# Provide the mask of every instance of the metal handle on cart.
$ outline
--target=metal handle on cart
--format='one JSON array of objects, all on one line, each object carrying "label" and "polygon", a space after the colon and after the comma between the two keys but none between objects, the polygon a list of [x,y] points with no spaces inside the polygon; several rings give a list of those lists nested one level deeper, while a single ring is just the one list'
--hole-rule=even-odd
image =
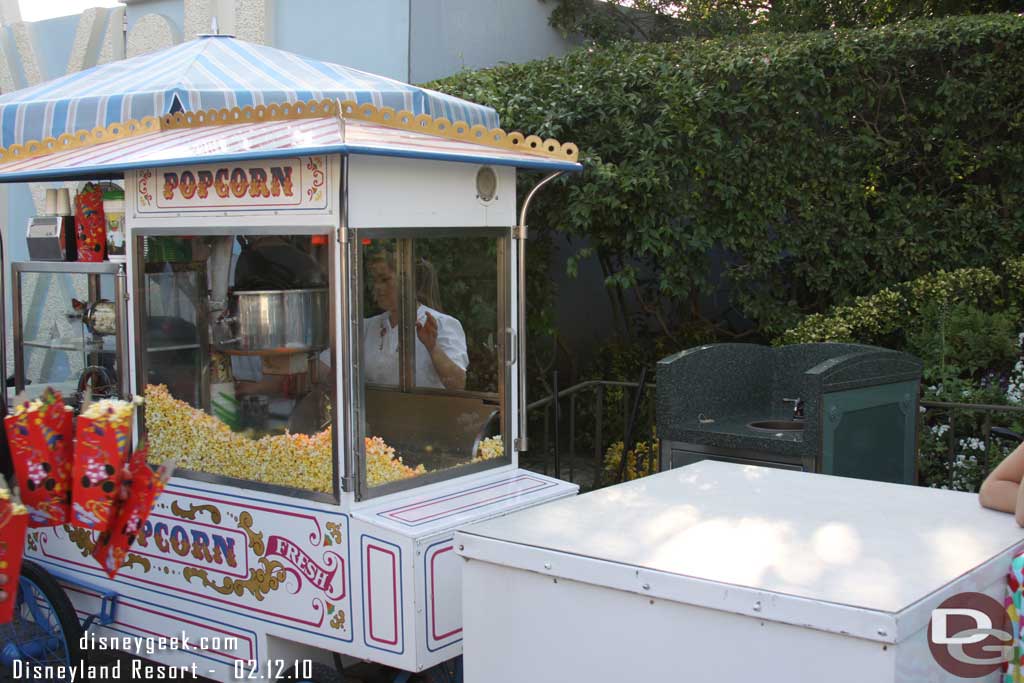
[{"label": "metal handle on cart", "polygon": [[120,377],[120,384],[119,389],[122,399],[129,399],[132,395],[132,386],[129,367],[129,348],[128,331],[129,323],[127,313],[128,297],[127,275],[126,270],[123,266],[117,272],[114,277],[115,291],[115,330],[118,355],[118,365],[117,370]]},{"label": "metal handle on cart", "polygon": [[520,210],[519,221],[513,233],[517,243],[517,319],[518,337],[516,360],[518,367],[518,436],[514,443],[516,451],[523,452],[528,449],[527,426],[526,363],[526,268],[525,264],[527,231],[526,220],[527,211],[533,198],[542,187],[562,174],[559,170],[546,175],[527,195]]},{"label": "metal handle on cart", "polygon": [[518,360],[518,337],[515,329],[510,327],[506,329],[509,351],[506,355],[506,366],[510,367],[516,364]]}]

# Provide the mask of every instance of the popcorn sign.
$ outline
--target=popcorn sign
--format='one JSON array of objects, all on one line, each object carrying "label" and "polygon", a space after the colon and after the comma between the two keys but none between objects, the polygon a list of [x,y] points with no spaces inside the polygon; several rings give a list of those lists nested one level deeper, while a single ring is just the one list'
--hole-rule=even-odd
[{"label": "popcorn sign", "polygon": [[156,181],[155,203],[151,205],[148,184],[140,183],[138,205],[140,213],[156,210],[203,210],[233,208],[302,209],[326,208],[326,161],[324,157],[292,157],[264,161],[256,160],[156,169],[155,174],[147,175]]},{"label": "popcorn sign", "polygon": [[293,181],[293,166],[272,166],[268,169],[260,168],[224,167],[214,170],[199,170],[194,173],[188,170],[180,172],[170,171],[164,173],[163,195],[165,200],[172,201],[177,197],[186,200],[211,198],[211,190],[218,198],[278,198],[289,199],[295,197]]}]

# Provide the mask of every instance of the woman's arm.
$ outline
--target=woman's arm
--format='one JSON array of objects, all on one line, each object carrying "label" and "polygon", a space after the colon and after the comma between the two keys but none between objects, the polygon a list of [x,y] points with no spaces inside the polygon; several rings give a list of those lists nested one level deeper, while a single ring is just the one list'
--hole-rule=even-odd
[{"label": "woman's arm", "polygon": [[451,390],[461,390],[465,388],[466,382],[466,371],[450,358],[438,342],[438,322],[428,311],[425,315],[425,321],[416,325],[417,334],[421,342],[428,351],[435,369],[445,388]]},{"label": "woman's arm", "polygon": [[461,390],[465,388],[466,380],[466,371],[460,367],[448,357],[438,344],[430,352],[431,357],[434,367],[446,389],[453,390]]},{"label": "woman's arm", "polygon": [[979,499],[982,506],[992,509],[1015,514],[1016,522],[1024,528],[1024,486],[1021,486],[1021,481],[1024,476],[1024,443],[1022,443],[993,470],[982,484],[979,493]]}]

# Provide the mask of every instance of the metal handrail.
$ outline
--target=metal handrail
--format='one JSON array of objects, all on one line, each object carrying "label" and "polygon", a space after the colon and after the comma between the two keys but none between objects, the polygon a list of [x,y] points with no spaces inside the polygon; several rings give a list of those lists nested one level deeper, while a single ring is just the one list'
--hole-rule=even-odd
[{"label": "metal handrail", "polygon": [[943,408],[958,409],[977,412],[993,411],[994,412],[1017,412],[1024,413],[1024,406],[1014,406],[995,404],[975,404],[954,402],[928,401],[922,400],[919,405],[926,408]]},{"label": "metal handrail", "polygon": [[[559,405],[555,404],[556,398],[559,403],[567,398],[570,403],[568,416],[569,422],[569,451],[571,456],[576,456],[576,401],[580,393],[589,390],[594,390],[595,394],[594,416],[595,424],[593,464],[597,477],[599,477],[605,453],[604,434],[604,404],[606,388],[622,388],[628,393],[623,396],[624,426],[629,425],[630,403],[627,397],[630,390],[637,390],[641,385],[637,382],[610,380],[586,380],[562,390],[555,384],[556,393],[528,404],[526,408],[527,412],[543,409],[544,431],[543,445],[544,457],[544,470],[546,474],[549,463],[554,466],[554,477],[561,478],[561,457],[558,425],[551,429],[551,412],[555,413],[556,421],[561,412]],[[569,481],[575,481],[575,457],[569,457]],[[655,388],[655,383],[645,382],[643,386],[644,395],[649,395],[649,389]],[[554,447],[553,451],[549,450],[550,437],[553,430],[555,435]],[[636,410],[636,400],[632,409]],[[621,439],[627,439],[624,434]]]},{"label": "metal handrail", "polygon": [[[981,436],[983,447],[980,460],[983,472],[987,474],[989,467],[989,452],[992,441],[993,418],[996,413],[1013,414],[1024,414],[1024,406],[1017,406],[997,404],[981,404],[957,402],[921,400],[920,404],[926,414],[928,410],[949,413],[948,429],[945,435],[947,443],[946,461],[949,472],[948,483],[950,487],[954,486],[956,453],[958,446],[955,417],[957,412],[966,413],[985,413],[981,427]],[[923,421],[924,412],[919,418]]]},{"label": "metal handrail", "polygon": [[[633,388],[639,387],[639,382],[631,382],[608,380],[588,380],[558,392],[558,399],[570,396],[583,390],[596,386],[607,386]],[[545,398],[540,399],[528,405],[527,410],[541,407],[549,404],[555,399],[554,394]],[[654,389],[656,384],[649,382],[645,384],[647,389]]]}]

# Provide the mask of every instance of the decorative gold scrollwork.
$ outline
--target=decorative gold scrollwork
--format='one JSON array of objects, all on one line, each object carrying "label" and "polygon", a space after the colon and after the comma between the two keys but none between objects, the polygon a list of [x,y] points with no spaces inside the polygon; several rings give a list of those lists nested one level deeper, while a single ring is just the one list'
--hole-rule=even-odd
[{"label": "decorative gold scrollwork", "polygon": [[40,141],[32,140],[0,149],[0,164],[80,148],[124,138],[157,133],[161,130],[158,117],[146,117],[140,120],[132,120],[111,124],[105,127],[98,127],[91,130],[83,130],[70,134],[65,133],[57,137],[47,137]]},{"label": "decorative gold scrollwork", "polygon": [[82,557],[88,557],[92,555],[95,545],[90,531],[81,527],[65,525],[68,534],[68,538],[80,549]]},{"label": "decorative gold scrollwork", "polygon": [[174,500],[171,505],[171,512],[176,516],[185,519],[195,521],[198,513],[203,512],[208,513],[212,522],[218,525],[221,521],[221,512],[217,507],[207,504],[200,505],[190,504],[188,511],[183,509],[177,500]]},{"label": "decorative gold scrollwork", "polygon": [[264,541],[264,536],[262,532],[257,532],[252,530],[253,519],[251,514],[247,511],[243,511],[239,516],[238,527],[244,531],[248,537],[250,545],[255,555],[261,556],[265,553],[266,547]]},{"label": "decorative gold scrollwork", "polygon": [[246,591],[258,601],[264,600],[266,594],[278,589],[285,580],[287,573],[281,562],[260,558],[259,563],[261,567],[250,570],[248,579],[239,580],[228,577],[222,578],[220,584],[210,579],[206,569],[188,567],[183,570],[183,577],[190,582],[194,578],[199,578],[204,586],[208,587],[223,595],[234,595],[240,598]]},{"label": "decorative gold scrollwork", "polygon": [[149,572],[151,569],[151,563],[149,559],[134,553],[128,553],[126,558],[121,567],[125,568],[137,565],[143,568],[144,572]]},{"label": "decorative gold scrollwork", "polygon": [[330,626],[335,629],[339,630],[343,629],[345,624],[346,618],[344,612],[339,610],[330,621]]}]

